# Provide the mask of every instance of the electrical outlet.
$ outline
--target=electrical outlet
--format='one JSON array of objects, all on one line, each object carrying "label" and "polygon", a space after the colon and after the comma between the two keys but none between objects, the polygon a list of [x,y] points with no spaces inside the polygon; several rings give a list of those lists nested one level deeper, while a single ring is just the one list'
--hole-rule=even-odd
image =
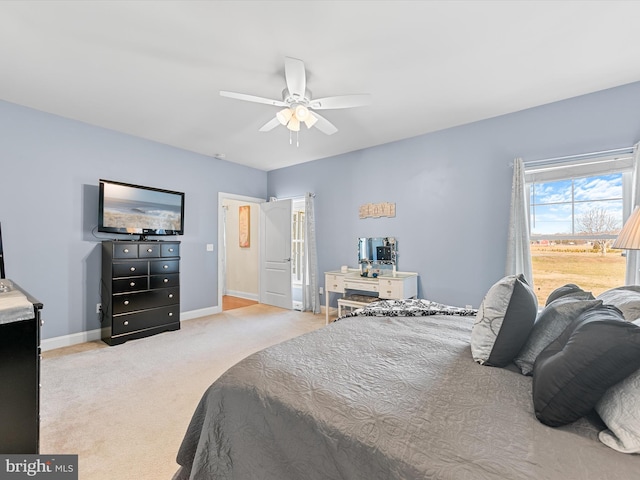
[{"label": "electrical outlet", "polygon": [[102,307],[101,308],[101,303],[97,303],[96,306],[96,312],[97,314],[101,313]]},{"label": "electrical outlet", "polygon": [[322,295],[324,290],[323,291],[323,287],[321,285],[319,288],[319,294]]}]

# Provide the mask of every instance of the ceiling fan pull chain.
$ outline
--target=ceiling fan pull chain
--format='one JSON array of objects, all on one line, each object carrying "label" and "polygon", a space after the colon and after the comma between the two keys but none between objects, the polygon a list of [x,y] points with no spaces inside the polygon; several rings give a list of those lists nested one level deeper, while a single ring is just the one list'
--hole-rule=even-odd
[{"label": "ceiling fan pull chain", "polygon": [[293,131],[289,130],[290,142],[290,146],[292,143],[292,132]]},{"label": "ceiling fan pull chain", "polygon": [[296,132],[296,146],[299,147],[299,132]]}]

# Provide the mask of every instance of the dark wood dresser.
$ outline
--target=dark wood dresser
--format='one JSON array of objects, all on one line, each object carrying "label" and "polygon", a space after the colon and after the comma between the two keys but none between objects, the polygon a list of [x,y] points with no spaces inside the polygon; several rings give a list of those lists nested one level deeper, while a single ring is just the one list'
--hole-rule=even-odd
[{"label": "dark wood dresser", "polygon": [[101,283],[102,313],[102,340],[110,345],[120,344],[128,340],[145,337],[166,331],[180,329],[180,284],[179,280],[180,242],[174,241],[103,241],[102,246],[102,279]]},{"label": "dark wood dresser", "polygon": [[[14,294],[23,294],[25,301],[32,306],[24,305],[27,314],[18,315],[17,318],[32,317],[24,319],[12,319],[10,315],[0,318],[0,454],[39,454],[40,366],[40,333],[42,304],[10,280],[2,279],[0,287],[0,311],[8,312],[1,307],[10,303],[14,305],[16,300]],[[13,297],[10,302],[8,296]]]}]

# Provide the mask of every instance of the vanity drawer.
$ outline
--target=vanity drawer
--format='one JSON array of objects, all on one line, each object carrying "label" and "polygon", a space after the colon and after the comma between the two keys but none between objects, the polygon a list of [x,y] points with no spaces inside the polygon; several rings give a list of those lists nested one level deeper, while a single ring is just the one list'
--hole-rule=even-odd
[{"label": "vanity drawer", "polygon": [[169,288],[126,294],[114,295],[112,299],[113,309],[113,314],[118,314],[142,310],[160,306],[165,306],[179,303],[179,288]]},{"label": "vanity drawer", "polygon": [[344,276],[342,275],[327,274],[325,277],[325,289],[329,292],[333,292],[344,293]]},{"label": "vanity drawer", "polygon": [[401,280],[379,279],[379,298],[395,299],[399,299],[404,298],[403,281]]},{"label": "vanity drawer", "polygon": [[148,277],[145,276],[141,277],[132,277],[117,279],[112,280],[113,293],[121,293],[130,292],[148,289]]},{"label": "vanity drawer", "polygon": [[138,312],[122,314],[113,316],[112,335],[119,335],[149,328],[157,327],[168,324],[179,322],[180,312],[179,304],[175,304],[170,306],[155,308]]},{"label": "vanity drawer", "polygon": [[368,281],[366,280],[354,280],[350,279],[344,281],[344,287],[345,289],[365,291],[372,292],[379,292],[379,285],[377,280]]},{"label": "vanity drawer", "polygon": [[159,261],[150,261],[150,275],[160,275],[168,273],[179,273],[179,260],[163,260]]},{"label": "vanity drawer", "polygon": [[179,286],[179,274],[175,274],[157,275],[152,275],[150,278],[150,288],[153,289],[161,288],[174,287]]},{"label": "vanity drawer", "polygon": [[118,263],[114,262],[112,265],[112,273],[113,277],[126,277],[146,275],[148,274],[148,261],[135,261],[131,260],[133,261]]},{"label": "vanity drawer", "polygon": [[145,243],[143,244],[139,244],[139,258],[149,258],[160,257],[160,250],[161,245],[158,243]]}]

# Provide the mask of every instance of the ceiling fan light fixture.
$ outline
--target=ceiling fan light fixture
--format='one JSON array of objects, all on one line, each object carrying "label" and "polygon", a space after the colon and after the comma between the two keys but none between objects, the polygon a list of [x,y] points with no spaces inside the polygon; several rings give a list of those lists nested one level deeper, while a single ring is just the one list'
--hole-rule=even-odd
[{"label": "ceiling fan light fixture", "polygon": [[296,116],[292,116],[287,125],[287,128],[292,131],[296,131],[296,132],[300,130],[300,122],[297,118]]},{"label": "ceiling fan light fixture", "polygon": [[310,112],[309,111],[308,118],[304,120],[305,125],[309,128],[313,127],[318,120],[318,118]]},{"label": "ceiling fan light fixture", "polygon": [[283,125],[287,125],[287,124],[290,120],[292,117],[292,112],[290,108],[286,108],[276,113],[276,116],[279,122]]},{"label": "ceiling fan light fixture", "polygon": [[296,118],[300,121],[306,121],[309,115],[309,110],[303,105],[297,105],[295,108],[295,114]]}]

